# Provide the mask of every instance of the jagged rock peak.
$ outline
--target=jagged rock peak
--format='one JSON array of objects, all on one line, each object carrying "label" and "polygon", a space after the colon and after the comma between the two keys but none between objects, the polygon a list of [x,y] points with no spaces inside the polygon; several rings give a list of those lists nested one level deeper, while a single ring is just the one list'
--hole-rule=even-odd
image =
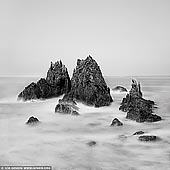
[{"label": "jagged rock peak", "polygon": [[69,92],[71,88],[71,83],[69,75],[66,67],[63,65],[61,60],[54,63],[52,61],[48,70],[46,79],[42,78],[36,83],[32,83],[26,87],[25,88],[18,96],[18,99],[23,99],[24,101],[28,100],[37,99],[45,99],[53,97],[57,97],[61,95]]},{"label": "jagged rock peak", "polygon": [[102,75],[100,68],[95,60],[90,56],[89,56],[84,60],[77,59],[77,65],[73,72],[73,75],[71,81],[71,89],[70,93],[66,94],[63,99],[66,100],[72,100],[74,99],[82,102],[89,105],[95,105],[96,107],[105,106],[109,105],[113,100],[110,94],[110,89],[108,88],[106,83]]},{"label": "jagged rock peak", "polygon": [[133,97],[142,97],[141,86],[140,87],[140,82],[137,83],[137,81],[133,79],[132,80],[132,85],[130,86],[132,86],[130,91],[129,94]]}]

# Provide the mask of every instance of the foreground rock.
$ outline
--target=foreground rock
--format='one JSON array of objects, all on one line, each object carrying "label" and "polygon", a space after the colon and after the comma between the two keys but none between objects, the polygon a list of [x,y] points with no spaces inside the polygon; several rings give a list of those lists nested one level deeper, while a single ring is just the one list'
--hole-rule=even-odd
[{"label": "foreground rock", "polygon": [[146,141],[144,142],[153,141],[159,141],[161,139],[159,137],[152,135],[148,136],[150,135],[142,135],[144,136],[139,136],[138,140],[139,139],[141,141]]},{"label": "foreground rock", "polygon": [[75,104],[74,102],[67,102],[60,100],[59,99],[59,103],[56,105],[55,110],[56,113],[66,114],[77,115],[75,116],[79,115],[78,110],[77,112],[78,108]]},{"label": "foreground rock", "polygon": [[70,91],[71,87],[71,82],[68,73],[67,68],[63,65],[61,61],[57,61],[57,62],[53,64],[52,61],[49,69],[50,70],[48,70],[46,79],[42,78],[36,83],[33,82],[29,85],[18,95],[18,99],[23,99],[24,101],[36,99],[45,99],[53,97],[57,97],[65,93],[67,93]]},{"label": "foreground rock", "polygon": [[27,124],[33,124],[31,125],[36,124],[40,122],[38,119],[38,118],[31,116],[26,123]]},{"label": "foreground rock", "polygon": [[88,105],[94,105],[95,107],[108,106],[113,101],[111,96],[109,87],[107,87],[106,83],[102,75],[100,68],[95,60],[90,56],[89,56],[84,60],[82,60],[78,59],[76,68],[74,70],[73,75],[71,81],[71,91],[64,96],[63,99],[64,100],[68,101],[76,100],[84,103]]},{"label": "foreground rock", "polygon": [[124,87],[120,86],[116,86],[116,87],[112,89],[113,91],[126,92],[127,92],[127,89]]},{"label": "foreground rock", "polygon": [[114,120],[113,118],[111,125],[109,126],[123,126],[123,123],[119,120],[116,118]]},{"label": "foreground rock", "polygon": [[134,80],[132,80],[132,87],[129,93],[130,94],[127,94],[125,98],[123,98],[121,105],[119,109],[125,112],[127,112],[126,118],[133,120],[134,120],[137,122],[153,122],[160,121],[161,119],[161,117],[157,115],[153,114],[152,115],[154,106],[154,101],[147,100],[143,98],[142,99],[142,94],[141,90],[140,83],[138,83]]}]

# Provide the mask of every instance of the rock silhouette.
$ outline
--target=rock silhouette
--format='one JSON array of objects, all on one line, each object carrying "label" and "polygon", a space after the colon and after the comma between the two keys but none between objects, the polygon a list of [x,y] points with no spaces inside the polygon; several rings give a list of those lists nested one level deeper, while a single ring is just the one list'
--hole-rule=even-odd
[{"label": "rock silhouette", "polygon": [[50,68],[48,70],[46,79],[42,78],[36,83],[33,82],[29,85],[18,95],[18,99],[22,99],[25,101],[35,99],[45,99],[53,97],[57,97],[65,93],[67,93],[70,91],[71,87],[71,83],[67,69],[62,63],[61,61],[58,61],[54,63],[51,62]]},{"label": "rock silhouette", "polygon": [[139,136],[138,140],[146,142],[151,141],[155,142],[153,141],[159,141],[161,139],[159,137],[152,135],[142,135],[144,136]]},{"label": "rock silhouette", "polygon": [[153,122],[160,121],[161,119],[161,117],[157,115],[151,114],[153,113],[154,103],[155,105],[154,101],[147,100],[143,98],[142,99],[142,95],[140,83],[138,83],[134,80],[132,80],[132,86],[130,91],[129,94],[127,94],[125,98],[123,98],[121,105],[119,109],[125,112],[127,112],[126,118],[137,121],[138,122]]},{"label": "rock silhouette", "polygon": [[94,105],[95,107],[108,106],[113,101],[111,96],[109,87],[107,87],[106,83],[102,75],[100,68],[95,60],[90,56],[89,56],[84,60],[82,60],[78,59],[76,68],[74,70],[73,75],[71,81],[71,88],[70,92],[66,94],[63,98],[63,100],[67,101],[72,101],[74,100],[79,101],[88,105]]}]

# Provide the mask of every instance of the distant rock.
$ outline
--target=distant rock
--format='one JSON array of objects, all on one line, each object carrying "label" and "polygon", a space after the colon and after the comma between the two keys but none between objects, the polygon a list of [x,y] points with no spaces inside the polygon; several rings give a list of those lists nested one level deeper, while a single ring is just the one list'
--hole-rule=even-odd
[{"label": "distant rock", "polygon": [[36,83],[33,82],[29,85],[18,95],[18,99],[21,99],[25,101],[35,99],[45,99],[55,97],[57,97],[65,93],[67,93],[70,91],[71,87],[71,82],[68,73],[67,68],[63,65],[61,61],[57,61],[57,62],[53,64],[52,61],[49,69],[50,70],[48,70],[46,79],[42,78]]},{"label": "distant rock", "polygon": [[144,136],[139,136],[138,140],[139,139],[141,141],[146,141],[144,142],[153,141],[159,141],[161,139],[159,137],[152,135],[142,135]]},{"label": "distant rock", "polygon": [[126,92],[127,92],[127,89],[124,87],[120,86],[116,86],[116,87],[112,89],[113,91]]},{"label": "distant rock", "polygon": [[127,112],[126,118],[133,120],[134,120],[137,122],[151,122],[160,121],[161,119],[161,117],[157,115],[151,114],[153,113],[154,105],[155,104],[154,101],[144,99],[143,97],[142,99],[142,94],[141,90],[140,83],[138,83],[134,80],[132,80],[132,87],[130,91],[122,101],[119,110],[121,110],[125,112]]},{"label": "distant rock", "polygon": [[115,117],[112,121],[110,126],[123,126],[123,123],[119,120],[116,118]]},{"label": "distant rock", "polygon": [[91,147],[97,144],[96,143],[95,141],[91,141],[86,144]]},{"label": "distant rock", "polygon": [[111,96],[110,94],[110,90],[105,81],[102,75],[100,68],[95,60],[90,56],[89,56],[84,60],[82,60],[78,59],[76,68],[74,70],[73,75],[71,81],[71,91],[64,96],[63,99],[64,100],[76,100],[84,103],[88,105],[94,105],[95,107],[108,106],[113,101]]},{"label": "distant rock", "polygon": [[26,123],[27,124],[35,124],[39,122],[38,118],[31,116]]},{"label": "distant rock", "polygon": [[76,103],[71,102],[67,102],[60,100],[59,99],[59,103],[56,105],[55,110],[56,113],[67,114],[75,115],[75,116],[79,115],[78,110],[77,112],[78,108],[75,104]]},{"label": "distant rock", "polygon": [[133,135],[141,135],[145,133],[146,132],[140,131],[135,132]]}]

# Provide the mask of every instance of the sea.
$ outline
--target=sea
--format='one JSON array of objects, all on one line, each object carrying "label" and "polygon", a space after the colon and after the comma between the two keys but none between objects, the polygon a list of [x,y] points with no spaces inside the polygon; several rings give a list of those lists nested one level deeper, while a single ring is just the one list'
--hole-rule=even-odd
[{"label": "sea", "polygon": [[[111,94],[114,100],[112,105],[98,108],[87,106],[81,103],[76,103],[78,104],[80,116],[63,115],[55,112],[55,107],[61,97],[46,100],[28,101],[29,102],[18,101],[17,96],[29,83],[38,81],[39,77],[1,77],[0,80],[0,165],[9,166],[52,166],[52,170],[170,170],[170,76],[126,77],[110,76],[106,76],[105,79],[111,90]],[[125,97],[126,93],[112,90],[115,86],[120,85],[129,89],[131,88],[131,79],[133,78],[140,82],[144,98],[155,101],[157,108],[154,112],[162,117],[162,121],[151,123],[139,123],[126,119],[126,113],[118,110],[123,97]],[[143,130],[146,135],[157,135],[161,140],[154,142],[142,142],[138,140],[138,136],[133,135],[136,131]],[[36,116],[41,122],[34,126],[27,125],[26,122],[30,116]],[[110,127],[111,121],[116,118],[123,122],[123,126],[117,127]],[[95,140],[95,145],[89,146],[88,143]]]}]

